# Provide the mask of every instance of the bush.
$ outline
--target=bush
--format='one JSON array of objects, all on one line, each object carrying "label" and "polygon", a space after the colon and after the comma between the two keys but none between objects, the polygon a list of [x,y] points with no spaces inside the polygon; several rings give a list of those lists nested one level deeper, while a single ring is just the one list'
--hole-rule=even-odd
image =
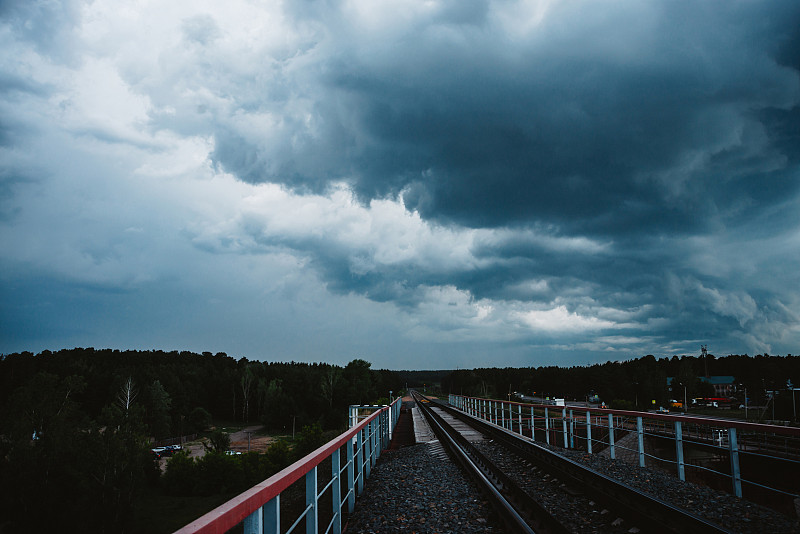
[{"label": "bush", "polygon": [[230,456],[223,453],[209,452],[196,462],[198,470],[198,484],[196,490],[197,494],[206,496],[215,494],[242,491],[246,488],[244,473],[239,456]]},{"label": "bush", "polygon": [[225,453],[230,447],[231,440],[229,434],[221,430],[214,430],[209,436],[210,445],[204,443],[204,446],[208,452]]},{"label": "bush", "polygon": [[317,449],[325,443],[321,426],[318,422],[312,425],[303,427],[300,432],[294,449],[294,455],[296,459],[302,458]]},{"label": "bush", "polygon": [[263,454],[263,458],[265,478],[280,471],[291,463],[291,452],[286,442],[282,440],[280,440],[271,444],[267,451]]},{"label": "bush", "polygon": [[173,456],[168,460],[165,473],[162,477],[162,481],[165,490],[168,494],[177,495],[187,495],[194,494],[199,481],[198,478],[199,472],[196,466],[194,458],[189,457],[188,452],[179,452]]}]

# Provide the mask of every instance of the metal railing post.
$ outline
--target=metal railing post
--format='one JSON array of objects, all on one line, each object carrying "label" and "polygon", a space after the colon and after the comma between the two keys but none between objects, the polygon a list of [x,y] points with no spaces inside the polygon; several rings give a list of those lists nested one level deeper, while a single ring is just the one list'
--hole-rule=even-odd
[{"label": "metal railing post", "polygon": [[569,434],[570,448],[573,449],[575,448],[574,442],[575,430],[575,421],[573,411],[571,408],[569,411]]},{"label": "metal railing post", "polygon": [[390,421],[390,413],[391,412],[387,411],[383,413],[384,425],[384,443],[382,448],[385,449],[389,447],[390,443],[390,432],[391,428]]},{"label": "metal railing post", "polygon": [[637,419],[638,448],[639,460],[639,467],[645,467],[644,439],[643,426],[643,420],[640,415]]},{"label": "metal railing post", "polygon": [[365,441],[366,448],[365,455],[365,479],[369,478],[373,461],[374,439],[374,428],[375,420],[372,420],[367,426],[367,431],[368,433],[367,438]]},{"label": "metal railing post", "polygon": [[531,407],[531,425],[530,423],[531,431],[531,437],[532,441],[535,441],[535,414],[534,409],[535,408]]},{"label": "metal railing post", "polygon": [[280,494],[279,494],[262,506],[263,520],[263,533],[268,534],[280,534]]},{"label": "metal railing post", "polygon": [[545,422],[545,439],[547,444],[549,445],[550,443],[550,421],[547,407],[546,406],[544,410]]},{"label": "metal railing post", "polygon": [[311,507],[305,518],[306,524],[306,534],[317,534],[317,522],[318,518],[317,501],[317,467],[315,466],[305,475],[306,487],[306,507]]},{"label": "metal railing post", "polygon": [[354,437],[348,441],[346,445],[347,467],[347,474],[348,494],[347,498],[348,506],[348,513],[352,513],[354,510],[356,491],[355,486],[355,464],[356,460],[354,452],[355,441],[355,437]]},{"label": "metal railing post", "polygon": [[566,408],[562,408],[562,419],[563,437],[564,447],[565,449],[569,448],[568,445],[568,434],[567,417]]},{"label": "metal railing post", "polygon": [[263,519],[263,507],[261,507],[244,519],[243,530],[244,534],[262,534],[264,530]]},{"label": "metal railing post", "polygon": [[522,409],[521,405],[522,404],[518,405],[518,415],[519,435],[523,435],[522,414]]},{"label": "metal railing post", "polygon": [[365,440],[366,432],[366,428],[362,428],[358,433],[357,448],[355,452],[356,460],[356,481],[357,495],[361,495],[364,487],[364,464],[363,459],[365,451],[366,439]]},{"label": "metal railing post", "polygon": [[587,438],[587,450],[588,454],[592,454],[592,449],[591,426],[591,412],[587,410],[586,414]]},{"label": "metal railing post", "polygon": [[733,483],[734,493],[737,497],[742,498],[741,475],[740,470],[738,449],[736,429],[732,427],[728,429],[728,434],[730,454],[731,470],[731,474]]},{"label": "metal railing post", "polygon": [[680,421],[675,421],[676,450],[676,458],[678,470],[678,476],[681,481],[685,481],[685,473],[684,456],[682,434],[682,426]]},{"label": "metal railing post", "polygon": [[611,459],[615,459],[614,431],[614,427],[613,414],[608,414],[609,441],[610,457]]},{"label": "metal railing post", "polygon": [[333,534],[341,534],[342,511],[341,490],[341,457],[340,459],[341,449],[336,449],[331,456],[332,464],[331,463],[332,479],[332,505],[333,521],[332,530]]}]

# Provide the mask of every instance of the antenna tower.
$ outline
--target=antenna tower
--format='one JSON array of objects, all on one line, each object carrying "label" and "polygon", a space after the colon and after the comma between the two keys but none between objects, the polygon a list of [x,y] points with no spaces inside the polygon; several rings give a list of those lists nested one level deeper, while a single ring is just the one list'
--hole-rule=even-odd
[{"label": "antenna tower", "polygon": [[701,354],[703,359],[704,365],[705,377],[708,378],[709,376],[708,372],[707,359],[707,345],[701,345]]}]

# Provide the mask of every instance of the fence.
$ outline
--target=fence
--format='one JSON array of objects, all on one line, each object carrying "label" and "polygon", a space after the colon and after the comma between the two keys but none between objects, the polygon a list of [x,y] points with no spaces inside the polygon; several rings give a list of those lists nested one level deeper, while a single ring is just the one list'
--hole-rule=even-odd
[{"label": "fence", "polygon": [[[613,459],[622,454],[632,458],[641,468],[647,464],[672,465],[671,471],[681,480],[686,480],[687,469],[728,480],[728,489],[738,497],[743,497],[743,485],[748,488],[749,496],[765,492],[791,499],[800,498],[800,428],[751,423],[733,420],[576,406],[539,405],[490,399],[450,395],[450,404],[471,415],[532,439],[567,449],[581,449],[592,455],[604,450]],[[671,442],[670,446],[657,446],[666,442]]]},{"label": "fence", "polygon": [[[244,522],[244,534],[281,533],[281,494],[296,482],[305,476],[305,508],[294,520],[284,533],[291,533],[303,522],[306,534],[315,534],[319,532],[341,534],[343,512],[352,513],[356,497],[362,493],[364,485],[382,450],[389,446],[390,436],[399,416],[402,399],[398,398],[390,405],[379,408],[355,426],[310,454],[177,531],[181,534],[196,533],[223,533]],[[320,530],[320,502],[324,499],[331,502],[330,521]],[[331,464],[331,475],[320,480],[318,468],[322,462],[329,459]]]}]

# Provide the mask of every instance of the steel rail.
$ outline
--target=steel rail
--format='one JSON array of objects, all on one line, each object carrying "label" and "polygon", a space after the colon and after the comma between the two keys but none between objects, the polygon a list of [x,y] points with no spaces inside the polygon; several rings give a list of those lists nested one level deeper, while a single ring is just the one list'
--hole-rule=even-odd
[{"label": "steel rail", "polygon": [[728,533],[731,532],[692,513],[645,493],[547,449],[527,438],[493,424],[468,415],[437,400],[436,405],[465,423],[486,434],[527,460],[550,472],[573,488],[581,488],[588,493],[592,493],[592,498],[623,515],[633,519],[637,526],[646,532],[683,533]]},{"label": "steel rail", "polygon": [[440,441],[450,452],[490,499],[501,520],[509,531],[517,532],[547,534],[565,534],[569,531],[543,507],[526,493],[512,480],[490,462],[471,444],[459,433],[449,425],[437,414],[426,405],[427,399],[423,399],[416,393],[415,400]]}]

